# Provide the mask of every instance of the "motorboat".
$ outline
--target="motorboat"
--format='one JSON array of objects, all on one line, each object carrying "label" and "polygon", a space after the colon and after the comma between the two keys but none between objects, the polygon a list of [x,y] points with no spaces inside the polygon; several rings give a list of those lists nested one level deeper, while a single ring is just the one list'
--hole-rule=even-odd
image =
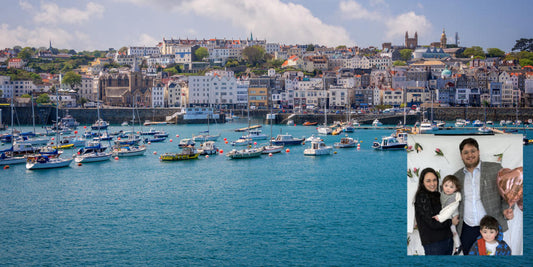
[{"label": "motorboat", "polygon": [[374,127],[381,126],[384,124],[378,120],[380,119],[375,119],[372,123],[373,128]]},{"label": "motorboat", "polygon": [[181,140],[180,141],[178,145],[178,147],[184,148],[185,147],[193,147],[195,146],[195,142],[191,139],[189,138],[185,138]]},{"label": "motorboat", "polygon": [[352,133],[355,131],[355,128],[351,122],[349,122],[347,123],[342,126],[342,130],[343,132]]},{"label": "motorboat", "polygon": [[240,150],[234,149],[226,154],[226,156],[230,159],[240,159],[253,158],[260,157],[262,153],[262,149],[258,148],[246,148]]},{"label": "motorboat", "polygon": [[242,146],[251,145],[255,142],[251,139],[247,138],[239,138],[239,139],[231,143],[232,146]]},{"label": "motorboat", "polygon": [[183,147],[182,151],[179,153],[165,153],[160,156],[160,160],[163,161],[177,161],[184,160],[197,159],[200,154],[200,153],[193,148],[191,147]]},{"label": "motorboat", "polygon": [[303,126],[313,126],[318,124],[318,122],[314,122],[306,121],[303,123]]},{"label": "motorboat", "polygon": [[456,119],[456,121],[454,125],[456,126],[454,127],[462,127],[466,126],[467,123],[466,122],[464,119]]},{"label": "motorboat", "polygon": [[21,156],[12,156],[11,153],[1,152],[0,153],[0,166],[10,165],[26,163],[27,159],[25,157]]},{"label": "motorboat", "polygon": [[79,149],[76,154],[73,155],[75,162],[80,163],[96,162],[108,160],[111,158],[112,154],[111,152],[107,152],[107,147],[103,146],[98,142],[91,142],[86,146]]},{"label": "motorboat", "polygon": [[275,137],[277,138],[272,138],[271,141],[273,145],[284,145],[282,146],[289,145],[301,145],[304,140],[304,138],[296,138],[291,135],[287,133],[285,134],[279,134]]},{"label": "motorboat", "polygon": [[484,125],[484,123],[479,120],[475,120],[472,125],[474,127],[480,127]]},{"label": "motorboat", "polygon": [[114,156],[124,157],[133,156],[139,156],[144,155],[146,151],[146,147],[144,145],[140,146],[134,145],[132,146],[126,145],[122,146],[117,146],[113,147],[112,154]]},{"label": "motorboat", "polygon": [[342,138],[341,139],[339,142],[334,143],[334,145],[332,145],[336,148],[351,148],[356,146],[357,141],[350,137],[347,136]]},{"label": "motorboat", "polygon": [[305,142],[322,141],[324,140],[320,137],[316,136],[314,134],[309,137],[305,139]]},{"label": "motorboat", "polygon": [[108,128],[109,124],[109,123],[101,119],[98,119],[95,123],[91,125],[91,129],[94,130],[104,130]]},{"label": "motorboat", "polygon": [[485,125],[478,128],[478,130],[479,132],[487,134],[492,133],[493,133],[493,132],[492,128],[488,127]]},{"label": "motorboat", "polygon": [[392,136],[388,136],[382,138],[381,142],[373,142],[372,148],[379,150],[390,150],[401,149],[405,149],[405,148],[407,144],[406,142],[400,142],[396,137]]},{"label": "motorboat", "polygon": [[217,154],[219,150],[214,141],[207,141],[200,144],[200,148],[196,150],[202,155],[208,155]]},{"label": "motorboat", "polygon": [[318,127],[317,130],[318,133],[324,135],[328,135],[332,134],[333,130],[332,128],[327,126],[327,125],[324,124],[324,125]]},{"label": "motorboat", "polygon": [[260,148],[262,154],[270,154],[279,153],[283,150],[284,146],[283,145],[279,145],[267,144],[269,145],[265,145]]},{"label": "motorboat", "polygon": [[332,152],[333,148],[332,146],[328,146],[323,142],[325,141],[312,141],[310,147],[305,149],[304,151],[304,155],[307,156],[311,156],[330,155]]},{"label": "motorboat", "polygon": [[254,130],[249,130],[247,135],[242,136],[241,139],[261,140],[264,140],[268,138],[268,137],[265,133],[264,135],[260,129],[252,129]]},{"label": "motorboat", "polygon": [[438,127],[434,124],[427,120],[424,120],[420,125],[419,129],[421,134],[422,133],[431,131],[435,131],[438,130]]},{"label": "motorboat", "polygon": [[220,134],[214,135],[210,135],[208,131],[204,131],[206,132],[203,132],[198,135],[193,136],[193,141],[216,141],[220,136]]}]

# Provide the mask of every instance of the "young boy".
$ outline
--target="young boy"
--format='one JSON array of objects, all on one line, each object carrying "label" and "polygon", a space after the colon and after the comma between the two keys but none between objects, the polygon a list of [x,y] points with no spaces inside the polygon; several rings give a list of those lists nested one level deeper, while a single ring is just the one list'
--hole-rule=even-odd
[{"label": "young boy", "polygon": [[473,245],[470,251],[469,255],[488,255],[492,256],[497,255],[511,255],[511,249],[503,239],[503,234],[501,230],[502,229],[497,220],[493,216],[486,215],[481,219],[480,224],[480,231],[481,235]]}]

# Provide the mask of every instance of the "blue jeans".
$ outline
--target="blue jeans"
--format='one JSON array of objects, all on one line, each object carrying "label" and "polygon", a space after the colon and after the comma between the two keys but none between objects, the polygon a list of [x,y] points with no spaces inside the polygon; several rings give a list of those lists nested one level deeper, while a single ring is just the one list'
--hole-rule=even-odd
[{"label": "blue jeans", "polygon": [[427,245],[423,245],[425,251],[425,255],[452,255],[453,249],[453,238],[449,238],[444,240],[432,243]]}]

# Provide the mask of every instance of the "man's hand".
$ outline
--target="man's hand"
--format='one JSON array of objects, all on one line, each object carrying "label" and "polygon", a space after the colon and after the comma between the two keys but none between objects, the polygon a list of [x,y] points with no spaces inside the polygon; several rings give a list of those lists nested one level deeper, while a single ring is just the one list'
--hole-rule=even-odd
[{"label": "man's hand", "polygon": [[503,212],[504,217],[508,220],[510,220],[514,218],[514,216],[513,209],[511,208],[507,209],[506,208]]}]

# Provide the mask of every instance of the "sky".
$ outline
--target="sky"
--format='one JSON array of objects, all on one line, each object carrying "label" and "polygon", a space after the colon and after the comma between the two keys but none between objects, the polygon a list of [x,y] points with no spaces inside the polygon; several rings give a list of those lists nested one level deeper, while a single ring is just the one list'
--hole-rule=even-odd
[{"label": "sky", "polygon": [[390,42],[394,45],[403,45],[406,30],[412,38],[417,31],[420,45],[428,45],[432,42],[438,42],[444,28],[448,43],[456,43],[455,36],[458,32],[460,47],[480,46],[484,49],[497,48],[509,53],[519,38],[533,38],[533,18],[529,15],[533,9],[533,1],[527,0],[506,1],[486,0],[410,1],[406,0],[91,0],[87,1],[75,0],[10,0],[9,4],[4,3],[0,12],[0,49],[17,46],[48,47],[50,40],[54,48],[84,51],[118,49],[124,46],[155,46],[164,39],[212,39],[244,39],[251,38],[265,40],[270,43],[293,44],[314,44],[330,46],[340,45],[381,48],[382,43]]}]

